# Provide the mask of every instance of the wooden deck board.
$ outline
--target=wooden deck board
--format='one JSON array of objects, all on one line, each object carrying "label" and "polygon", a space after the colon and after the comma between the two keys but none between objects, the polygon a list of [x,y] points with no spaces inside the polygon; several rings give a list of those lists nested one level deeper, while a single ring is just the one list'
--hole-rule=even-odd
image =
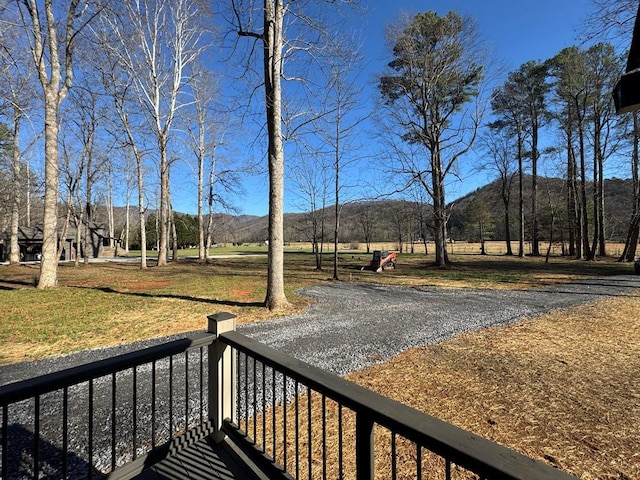
[{"label": "wooden deck board", "polygon": [[133,478],[137,480],[233,480],[237,479],[258,480],[268,480],[242,452],[228,439],[216,444],[211,437],[207,436],[178,452],[149,467]]}]

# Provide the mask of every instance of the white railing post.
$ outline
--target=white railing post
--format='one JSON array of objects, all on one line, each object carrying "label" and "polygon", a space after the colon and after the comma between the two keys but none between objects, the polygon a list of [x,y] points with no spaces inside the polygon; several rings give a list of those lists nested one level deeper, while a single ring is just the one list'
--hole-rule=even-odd
[{"label": "white railing post", "polygon": [[[227,418],[234,421],[236,396],[236,372],[235,357],[232,353],[232,349],[217,338],[215,342],[210,345],[208,353],[208,365],[209,369],[208,382],[208,396],[209,402],[208,406],[209,418],[213,425],[214,430],[212,436],[216,442],[222,441],[226,436],[222,430],[223,422]],[[208,332],[218,336],[226,332],[235,331],[235,315],[225,312],[208,316]]]}]

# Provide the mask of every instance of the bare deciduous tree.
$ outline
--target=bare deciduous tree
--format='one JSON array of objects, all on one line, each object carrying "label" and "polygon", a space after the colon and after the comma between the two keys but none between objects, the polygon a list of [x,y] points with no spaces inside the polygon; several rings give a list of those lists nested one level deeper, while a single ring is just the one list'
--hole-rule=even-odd
[{"label": "bare deciduous tree", "polygon": [[149,126],[155,137],[160,183],[158,266],[165,265],[167,261],[170,210],[169,201],[169,145],[173,126],[178,110],[188,103],[183,96],[188,78],[184,76],[189,66],[197,60],[203,48],[201,37],[204,31],[199,23],[203,16],[199,3],[193,0],[138,0],[126,3],[124,25],[116,24],[113,31],[119,38],[120,61],[133,80],[136,92],[136,100],[145,114]]},{"label": "bare deciduous tree", "polygon": [[12,194],[10,230],[9,260],[12,265],[20,262],[20,255],[18,239],[20,221],[20,213],[21,201],[25,188],[22,180],[28,178],[28,172],[24,168],[22,155],[23,151],[20,142],[24,121],[28,119],[32,105],[35,92],[32,75],[27,56],[29,52],[24,47],[14,23],[6,22],[3,26],[0,42],[11,47],[0,49],[0,104],[5,105],[0,110],[0,114],[7,119],[7,124],[12,126],[12,146],[11,150],[12,160]]},{"label": "bare deciduous tree", "polygon": [[304,149],[299,150],[297,162],[291,169],[292,178],[297,188],[296,194],[300,199],[300,205],[303,211],[308,212],[308,224],[298,229],[300,234],[308,235],[312,245],[312,249],[315,256],[315,270],[322,270],[322,257],[324,246],[326,211],[326,207],[330,181],[328,177],[329,167],[323,163],[323,157],[314,150],[310,150],[308,145],[301,145]]},{"label": "bare deciduous tree", "polygon": [[93,8],[93,4],[85,0],[72,0],[62,3],[58,1],[54,8],[53,0],[17,0],[20,10],[38,77],[44,94],[45,154],[45,188],[42,255],[38,288],[48,288],[57,286],[57,265],[58,261],[57,244],[57,211],[59,176],[58,142],[59,128],[59,109],[73,82],[74,64],[74,50],[79,38],[79,33],[100,11],[99,7]]},{"label": "bare deciduous tree", "polygon": [[250,6],[242,5],[241,1],[232,0],[233,14],[235,18],[234,25],[239,36],[253,38],[260,42],[262,47],[263,74],[266,118],[268,137],[267,152],[269,176],[268,255],[267,287],[265,306],[271,310],[281,309],[288,304],[284,288],[284,215],[283,211],[284,197],[284,151],[282,129],[282,94],[281,79],[284,69],[283,49],[284,45],[284,20],[289,4],[284,0],[264,0],[264,6],[262,10],[262,26],[254,30],[254,12]]},{"label": "bare deciduous tree", "polygon": [[[136,115],[131,113],[134,103],[131,97],[133,88],[128,75],[124,72],[116,56],[110,55],[113,51],[107,48],[105,56],[109,61],[105,63],[103,72],[105,85],[112,99],[118,122],[114,132],[117,136],[125,138],[121,142],[124,148],[130,152],[135,162],[135,182],[137,189],[138,219],[138,225],[140,232],[141,269],[147,269],[146,209],[147,203],[145,192],[145,160],[144,137],[136,130],[136,126],[132,118]],[[128,221],[128,205],[129,197],[127,191],[127,223]],[[129,167],[126,165],[127,179],[129,178]]]},{"label": "bare deciduous tree", "polygon": [[322,89],[325,99],[323,103],[322,114],[315,123],[319,127],[317,131],[320,136],[322,144],[328,153],[333,174],[334,214],[334,236],[333,279],[338,281],[338,250],[340,219],[344,190],[350,187],[341,180],[341,175],[350,165],[359,160],[357,152],[361,149],[355,144],[359,128],[367,117],[362,111],[360,97],[363,88],[360,76],[361,70],[361,60],[358,47],[352,39],[338,37],[329,38],[326,57],[323,62],[326,72],[326,87]]},{"label": "bare deciduous tree", "polygon": [[510,141],[504,130],[496,129],[491,129],[489,133],[485,136],[481,137],[481,147],[487,154],[486,161],[478,166],[480,169],[488,171],[496,175],[500,191],[500,197],[503,205],[504,223],[504,231],[506,247],[506,255],[513,255],[511,243],[511,227],[510,208],[512,188],[518,169],[514,162],[518,155],[514,155],[513,146]]}]

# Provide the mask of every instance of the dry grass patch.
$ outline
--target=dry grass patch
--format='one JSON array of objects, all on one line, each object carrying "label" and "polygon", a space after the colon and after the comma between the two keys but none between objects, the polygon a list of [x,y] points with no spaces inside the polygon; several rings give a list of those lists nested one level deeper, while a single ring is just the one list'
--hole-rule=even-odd
[{"label": "dry grass patch", "polygon": [[[0,268],[0,310],[4,312],[0,328],[0,365],[44,358],[86,349],[113,345],[197,330],[206,329],[206,315],[226,310],[237,315],[239,323],[263,320],[277,316],[260,305],[265,297],[264,266],[261,262],[226,260],[205,265],[189,262],[173,263],[165,267],[154,267],[143,271],[135,264],[92,264],[75,268],[71,265],[61,265],[58,270],[59,288],[47,290],[35,290],[34,285],[39,271],[38,266],[4,266]],[[290,306],[277,315],[293,314],[304,310],[311,300],[289,292]],[[309,284],[311,280],[301,279],[297,285]]]}]

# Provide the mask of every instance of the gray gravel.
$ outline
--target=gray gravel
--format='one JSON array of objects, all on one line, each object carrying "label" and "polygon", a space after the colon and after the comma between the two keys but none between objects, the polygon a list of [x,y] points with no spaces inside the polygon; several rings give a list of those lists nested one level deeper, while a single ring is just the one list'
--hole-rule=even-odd
[{"label": "gray gravel", "polygon": [[317,303],[303,314],[272,321],[241,326],[237,329],[244,334],[311,364],[340,375],[386,360],[409,348],[418,347],[448,339],[460,333],[489,326],[502,325],[553,310],[592,301],[602,297],[622,295],[639,295],[635,290],[640,288],[640,278],[632,275],[621,275],[529,290],[510,291],[471,289],[410,288],[336,282],[304,289],[303,293],[317,299]]}]

